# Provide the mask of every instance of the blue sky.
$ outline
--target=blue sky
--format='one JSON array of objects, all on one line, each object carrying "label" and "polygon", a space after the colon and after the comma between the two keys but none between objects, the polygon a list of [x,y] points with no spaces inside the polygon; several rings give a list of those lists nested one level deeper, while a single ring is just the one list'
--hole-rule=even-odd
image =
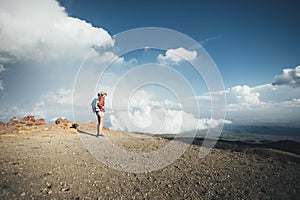
[{"label": "blue sky", "polygon": [[283,68],[290,67],[296,67],[299,63],[300,26],[299,17],[300,3],[297,1],[197,1],[193,0],[183,1],[110,1],[68,1],[60,0],[61,4],[66,6],[68,13],[73,16],[86,20],[96,26],[103,27],[113,35],[129,29],[141,27],[163,27],[173,29],[181,32],[191,37],[196,41],[203,42],[203,46],[213,58],[222,74],[226,87],[230,87],[236,84],[248,84],[252,86],[267,83],[273,81],[275,75],[279,73]]},{"label": "blue sky", "polygon": [[[162,126],[165,132],[191,131],[197,123],[199,129],[226,123],[241,124],[272,124],[290,126],[299,126],[300,118],[300,39],[300,3],[295,1],[140,1],[46,0],[42,1],[36,0],[21,1],[15,0],[2,0],[0,4],[0,116],[0,120],[7,121],[13,116],[22,117],[29,114],[44,118],[48,121],[61,117],[82,121],[94,121],[95,117],[89,108],[89,102],[98,90],[108,90],[106,124],[112,128],[130,131],[139,131],[143,129],[150,132],[157,132],[156,127]],[[224,85],[219,91],[209,91],[204,79],[196,73],[191,64],[203,56],[203,52],[178,45],[168,49],[147,49],[147,47],[118,56],[119,41],[114,36],[140,27],[161,27],[181,33],[199,43],[208,54],[220,72]],[[226,96],[225,119],[212,117],[212,104],[221,109],[222,96]],[[169,85],[146,85],[142,87],[142,80],[151,80],[152,75],[155,81],[160,80]],[[192,101],[192,94],[188,95],[189,90],[182,85],[186,80],[194,91],[199,108]],[[104,68],[113,59],[115,61],[100,79]],[[158,72],[143,71],[141,67],[149,68]],[[176,91],[182,91],[186,95],[183,99]],[[185,77],[177,82],[178,72]],[[115,91],[119,92],[115,96],[111,94]],[[130,71],[137,77],[130,76]],[[146,129],[143,122],[149,125]],[[75,116],[71,108],[75,108]],[[183,110],[181,105],[187,105]],[[115,106],[116,98],[119,103]]]}]

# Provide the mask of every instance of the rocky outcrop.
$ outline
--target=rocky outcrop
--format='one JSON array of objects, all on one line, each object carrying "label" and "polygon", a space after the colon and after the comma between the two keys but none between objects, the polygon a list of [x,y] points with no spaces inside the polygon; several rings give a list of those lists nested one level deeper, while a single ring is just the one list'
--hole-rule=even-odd
[{"label": "rocky outcrop", "polygon": [[78,124],[77,124],[72,121],[65,119],[59,118],[55,120],[55,124],[59,127],[57,128],[61,128],[63,129],[67,132],[72,133],[77,133],[76,127],[77,129]]},{"label": "rocky outcrop", "polygon": [[70,123],[72,124],[72,121],[65,119],[59,118],[55,120],[55,124],[61,126],[63,126]]},{"label": "rocky outcrop", "polygon": [[23,126],[21,125],[30,126],[35,126],[46,125],[45,120],[43,119],[35,119],[34,116],[27,116],[23,118],[18,118],[14,117],[10,119],[10,120],[7,124],[7,126]]},{"label": "rocky outcrop", "polygon": [[107,131],[111,130],[107,127],[103,127],[103,129],[101,130]]},{"label": "rocky outcrop", "polygon": [[[36,120],[34,116],[27,116],[23,118],[12,117],[7,123],[1,122],[0,123],[1,129],[0,134],[9,133],[7,132],[16,133],[23,133],[24,131],[28,134],[42,130],[47,130],[62,129],[67,133],[77,133],[77,127],[80,126],[86,126],[92,130],[96,130],[97,124],[96,122],[92,122],[85,124],[79,124],[67,119],[59,118],[56,119],[53,124],[46,124],[45,120],[43,119],[37,119]],[[109,127],[103,127],[104,132],[105,131],[109,131]]]},{"label": "rocky outcrop", "polygon": [[77,133],[76,127],[75,127],[73,122],[69,120],[60,118],[57,119],[54,124],[46,124],[45,120],[43,119],[37,119],[36,120],[34,116],[26,116],[23,118],[12,117],[7,123],[2,122],[1,121],[0,126],[2,126],[2,131],[0,131],[0,134],[9,133],[22,133],[29,134],[43,130],[47,130],[62,129],[66,132],[69,133]]},{"label": "rocky outcrop", "polygon": [[23,118],[12,117],[7,123],[1,122],[0,125],[1,126],[0,135],[3,134],[9,133],[16,134],[30,134],[45,129],[47,125],[44,119],[35,119],[34,116],[27,116]]}]

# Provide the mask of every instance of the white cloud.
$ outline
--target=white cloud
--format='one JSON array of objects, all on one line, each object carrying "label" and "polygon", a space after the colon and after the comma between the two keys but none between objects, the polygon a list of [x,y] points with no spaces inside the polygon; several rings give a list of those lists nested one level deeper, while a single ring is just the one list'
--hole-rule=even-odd
[{"label": "white cloud", "polygon": [[115,53],[108,51],[97,51],[93,49],[92,48],[90,55],[88,59],[89,59],[94,62],[95,65],[98,69],[99,67],[100,66],[106,64],[110,64],[108,63],[113,62],[115,64],[119,64],[119,65],[124,63],[124,58],[122,57],[118,57]]},{"label": "white cloud", "polygon": [[193,114],[189,113],[179,110],[173,110],[165,108],[155,108],[148,106],[143,110],[135,110],[128,113],[125,111],[118,112],[118,116],[113,114],[110,117],[110,121],[112,125],[112,129],[114,129],[131,132],[140,132],[156,134],[167,134],[165,133],[173,134],[177,134],[181,132],[189,132],[197,130],[204,130],[210,128],[214,128],[224,123],[232,123],[228,120],[207,118],[196,118]]},{"label": "white cloud", "polygon": [[298,103],[297,99],[300,99],[300,89],[296,88],[292,88],[284,85],[280,86],[274,86],[270,84],[267,84],[254,87],[250,87],[246,85],[242,86],[238,85],[231,88],[226,91],[228,111],[259,110],[264,110],[266,111],[272,109],[281,107],[282,109],[286,105],[298,107],[297,105]]},{"label": "white cloud", "polygon": [[183,111],[181,105],[175,102],[167,100],[155,100],[151,99],[152,95],[144,91],[139,91],[131,98],[129,104],[121,105],[124,108],[129,108],[127,109],[119,110],[111,115],[109,120],[112,125],[112,129],[119,129],[123,131],[136,132],[142,132],[156,134],[166,133],[175,134],[182,132],[188,132],[196,130],[200,130],[219,126],[220,124],[227,123],[231,123],[230,121],[219,119],[197,118],[193,114]]},{"label": "white cloud", "polygon": [[244,85],[242,86],[238,85],[231,88],[227,91],[227,95],[231,101],[229,104],[229,110],[238,110],[251,109],[256,107],[260,104],[262,104],[261,100],[260,99],[260,92],[258,92],[246,85]]},{"label": "white cloud", "polygon": [[99,45],[106,41],[109,42],[105,45],[112,45],[113,42],[108,32],[101,28],[96,28],[85,21],[67,15],[64,8],[60,6],[58,2],[54,0],[28,0],[24,1],[14,0],[2,0],[0,3],[0,39],[1,43],[0,50],[2,60],[7,62],[10,57],[10,59],[25,60],[37,60],[42,61],[45,59],[55,59],[68,56],[73,56],[75,57],[79,55],[85,56],[89,51],[91,47]]},{"label": "white cloud", "polygon": [[[235,123],[255,123],[253,124],[270,123],[296,125],[300,119],[300,87],[295,88],[285,85],[274,86],[271,84],[267,84],[254,87],[252,87],[245,85],[238,85],[223,91],[205,94],[197,97],[199,104],[201,113],[205,113],[205,117],[211,115],[211,101],[215,101],[216,105],[223,103],[218,101],[218,94],[225,93],[226,95],[226,118],[231,120]],[[214,94],[214,98],[210,97]]]},{"label": "white cloud", "polygon": [[[60,6],[56,0],[28,0],[24,1],[12,0],[0,0],[0,7],[0,73],[9,68],[5,82],[0,75],[0,92],[6,88],[11,88],[8,92],[9,97],[3,98],[9,105],[9,99],[15,99],[18,93],[13,91],[27,90],[29,86],[33,86],[45,85],[45,89],[61,87],[69,87],[74,80],[76,73],[75,69],[79,67],[81,62],[92,52],[95,66],[99,67],[98,63],[104,63],[113,58],[122,63],[123,58],[119,58],[108,49],[114,45],[114,41],[108,32],[101,28],[94,27],[89,23],[83,20],[73,17],[68,16],[64,8]],[[42,95],[45,91],[41,91],[42,87],[37,87],[29,93],[25,94],[24,98],[30,98],[31,95]],[[62,77],[57,78],[54,83],[50,83],[55,73]],[[45,70],[41,71],[35,68],[42,65]],[[26,73],[16,80],[17,75],[22,72]],[[39,75],[37,79],[31,77],[31,74]],[[19,67],[23,67],[27,70],[20,70]],[[102,49],[99,53],[94,49]]]},{"label": "white cloud", "polygon": [[231,88],[226,91],[227,101],[227,117],[237,123],[276,123],[277,125],[282,124],[296,125],[300,118],[300,105],[299,101],[300,97],[300,88],[294,88],[287,85],[274,86],[271,84],[267,84],[254,87],[244,86],[235,86]]},{"label": "white cloud", "polygon": [[165,55],[160,54],[157,58],[160,63],[165,64],[170,64],[168,63],[176,64],[180,63],[180,62],[185,60],[187,61],[191,61],[195,59],[196,59],[197,55],[197,51],[189,51],[182,47],[175,49],[170,49],[166,51]]},{"label": "white cloud", "polygon": [[[235,111],[250,110],[260,108],[264,105],[265,102],[262,102],[260,98],[261,96],[261,92],[254,87],[255,88],[252,88],[246,85],[240,86],[242,85],[238,85],[224,91],[210,92],[196,97],[197,100],[202,112],[210,115],[211,110],[210,112],[208,109],[213,109],[209,102],[213,101],[217,103],[214,104],[217,105],[224,103],[222,98],[221,98],[225,93],[226,97],[226,110],[229,111]],[[219,108],[214,108],[217,109],[221,109]]]},{"label": "white cloud", "polygon": [[275,79],[275,83],[274,81],[273,85],[288,85],[294,87],[299,87],[300,85],[300,66],[298,66],[294,68],[296,69],[284,69],[282,74],[276,76]]}]

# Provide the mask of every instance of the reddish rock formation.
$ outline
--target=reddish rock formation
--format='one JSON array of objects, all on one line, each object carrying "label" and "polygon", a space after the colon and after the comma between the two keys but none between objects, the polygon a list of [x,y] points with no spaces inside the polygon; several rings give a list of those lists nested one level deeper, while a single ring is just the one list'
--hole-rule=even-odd
[{"label": "reddish rock formation", "polygon": [[55,124],[59,125],[63,125],[67,124],[72,123],[72,121],[65,119],[59,118],[55,120]]},{"label": "reddish rock formation", "polygon": [[19,119],[15,117],[14,117],[12,118],[11,118],[7,124],[9,126],[13,126],[17,124],[18,124],[18,123],[20,119]]},{"label": "reddish rock formation", "polygon": [[[18,131],[22,130],[26,130],[31,127],[36,129],[36,126],[48,125],[47,128],[51,127],[55,128],[64,129],[65,132],[72,133],[77,133],[77,130],[76,130],[78,126],[84,126],[88,127],[93,130],[96,130],[97,124],[96,122],[91,122],[83,125],[83,124],[76,123],[67,119],[57,118],[54,123],[55,124],[47,125],[45,121],[44,119],[37,119],[36,120],[34,116],[27,116],[23,118],[20,118],[14,117],[10,119],[8,123],[0,122],[0,126],[2,126],[3,130],[5,126],[6,127],[5,129],[17,130]],[[109,131],[109,127],[103,127],[104,132],[105,131]]]},{"label": "reddish rock formation", "polygon": [[[71,121],[66,119],[59,118],[55,120],[55,124],[58,125],[59,128],[63,128],[66,132],[74,133],[78,133],[77,132],[75,128],[75,123]],[[79,124],[76,124],[76,129],[78,125]]]},{"label": "reddish rock formation", "polygon": [[35,116],[27,116],[23,118],[18,118],[14,117],[10,119],[10,121],[6,124],[9,126],[20,126],[24,125],[28,126],[41,125],[46,125],[45,120],[43,119],[37,119],[37,120],[33,117]]},{"label": "reddish rock formation", "polygon": [[44,119],[38,119],[35,121],[35,125],[45,125],[46,124]]}]

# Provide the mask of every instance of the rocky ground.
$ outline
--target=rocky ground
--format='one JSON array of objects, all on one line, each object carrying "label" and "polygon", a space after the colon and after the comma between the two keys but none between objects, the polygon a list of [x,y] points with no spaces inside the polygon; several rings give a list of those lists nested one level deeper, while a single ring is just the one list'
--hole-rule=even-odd
[{"label": "rocky ground", "polygon": [[[275,152],[270,153],[268,149],[247,147],[238,148],[241,144],[231,142],[231,146],[219,144],[204,159],[199,159],[198,154],[201,147],[197,142],[190,146],[187,152],[174,162],[166,167],[156,171],[141,173],[131,173],[113,169],[99,161],[87,151],[76,129],[72,128],[73,124],[63,120],[56,124],[48,125],[38,121],[39,124],[29,124],[16,122],[10,125],[2,124],[0,135],[0,199],[7,199],[300,199],[300,163],[293,160],[281,159]],[[139,137],[134,134],[111,131],[106,130],[104,137],[127,151],[138,152],[144,151],[148,152],[162,148],[170,142],[170,140],[154,137]],[[95,124],[79,125],[80,130],[95,130]],[[103,138],[91,136],[95,140],[103,141]]]}]

